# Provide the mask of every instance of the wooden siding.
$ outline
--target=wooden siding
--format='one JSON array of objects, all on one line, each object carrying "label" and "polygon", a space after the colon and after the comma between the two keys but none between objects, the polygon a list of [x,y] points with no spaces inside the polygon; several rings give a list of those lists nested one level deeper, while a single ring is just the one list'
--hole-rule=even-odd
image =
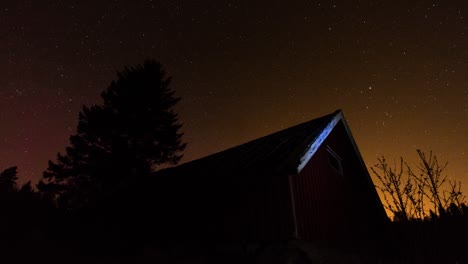
[{"label": "wooden siding", "polygon": [[[382,222],[379,202],[376,198],[374,187],[363,168],[343,125],[340,121],[301,172],[297,175],[290,175],[293,189],[296,220],[299,238],[320,243],[336,244],[353,241],[357,238],[366,238],[377,230],[377,225]],[[341,158],[342,176],[329,163],[327,150],[328,146]]]},{"label": "wooden siding", "polygon": [[[340,116],[331,115],[299,125],[204,158],[162,172],[150,186],[156,186],[154,208],[160,209],[155,220],[163,229],[157,236],[177,240],[181,239],[235,242],[260,242],[286,240],[294,237],[313,242],[330,244],[354,242],[356,238],[367,238],[381,227],[381,223],[385,222],[385,213],[367,171],[354,147],[342,119],[333,127],[329,123]],[[300,163],[307,146],[320,135],[324,135],[324,140],[314,141],[318,147],[308,162]],[[341,164],[329,162],[327,147],[331,148],[341,160]],[[291,175],[299,162],[303,168],[299,174]],[[328,124],[333,128],[328,136],[322,133]]]}]

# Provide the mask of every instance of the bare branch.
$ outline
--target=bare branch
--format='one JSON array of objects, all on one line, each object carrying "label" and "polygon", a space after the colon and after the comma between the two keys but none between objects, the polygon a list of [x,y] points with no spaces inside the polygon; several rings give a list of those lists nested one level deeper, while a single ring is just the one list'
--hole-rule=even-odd
[{"label": "bare branch", "polygon": [[[416,167],[416,171],[400,157],[399,167],[395,161],[393,167],[389,166],[384,157],[378,158],[378,164],[374,165],[371,169],[381,184],[376,186],[382,195],[386,209],[393,213],[394,217],[399,217],[403,220],[418,219],[422,220],[428,217],[437,217],[451,208],[452,212],[456,208],[461,209],[465,204],[465,197],[461,191],[461,182],[450,181],[444,173],[448,163],[439,164],[437,156],[431,151],[427,154],[418,149],[417,151],[420,162]],[[428,206],[434,208],[429,210]]]}]

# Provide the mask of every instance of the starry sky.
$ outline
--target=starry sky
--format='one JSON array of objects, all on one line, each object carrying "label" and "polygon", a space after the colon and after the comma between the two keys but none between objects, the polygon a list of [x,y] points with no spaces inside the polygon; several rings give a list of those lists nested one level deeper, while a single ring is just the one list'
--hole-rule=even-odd
[{"label": "starry sky", "polygon": [[464,182],[468,191],[468,5],[467,0],[435,1],[399,1],[341,1],[309,0],[270,1],[202,0],[197,1],[163,0],[158,1],[88,0],[2,0],[0,5],[0,170],[17,164],[21,182],[40,179],[49,159],[54,159],[68,144],[68,137],[75,132],[78,113],[83,105],[101,103],[99,95],[125,65],[135,65],[149,58],[158,59],[173,78],[172,87],[182,99],[176,108],[188,143],[183,162],[198,158],[317,117],[342,109],[367,165],[374,165],[381,154],[392,160],[404,156],[410,163],[416,159],[416,149],[433,150],[440,160],[449,162],[447,176]]}]

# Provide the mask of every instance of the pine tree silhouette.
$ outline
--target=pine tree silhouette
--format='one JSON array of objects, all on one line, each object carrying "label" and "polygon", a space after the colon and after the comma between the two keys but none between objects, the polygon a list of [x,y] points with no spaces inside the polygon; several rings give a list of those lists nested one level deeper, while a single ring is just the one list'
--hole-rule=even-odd
[{"label": "pine tree silhouette", "polygon": [[96,105],[89,107],[84,106],[79,115],[77,134],[70,137],[71,146],[66,148],[66,155],[58,154],[57,162],[49,161],[49,166],[38,185],[39,190],[56,198],[59,206],[68,209],[91,208],[103,206],[110,202],[118,204],[128,199],[129,195],[124,198],[121,194],[139,186],[143,178],[148,175],[162,164],[176,164],[182,157],[181,153],[186,146],[181,140],[183,134],[179,132],[181,125],[173,108],[180,100],[169,87],[171,78],[166,76],[160,63],[149,59],[142,65],[127,67],[121,72],[117,73],[118,77],[101,95],[104,101],[103,105]]},{"label": "pine tree silhouette", "polygon": [[17,186],[16,182],[18,178],[17,175],[17,168],[16,166],[5,169],[3,172],[0,173],[0,193],[4,193],[16,191],[17,190]]}]

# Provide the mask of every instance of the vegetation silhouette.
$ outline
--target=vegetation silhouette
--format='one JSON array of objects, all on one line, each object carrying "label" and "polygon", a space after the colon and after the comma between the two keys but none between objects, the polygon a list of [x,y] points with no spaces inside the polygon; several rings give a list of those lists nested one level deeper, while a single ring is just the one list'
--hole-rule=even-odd
[{"label": "vegetation silhouette", "polygon": [[54,193],[61,207],[72,210],[87,207],[95,206],[108,196],[112,196],[126,186],[132,185],[162,164],[177,164],[186,145],[181,142],[182,135],[179,131],[181,127],[173,108],[180,98],[174,96],[174,92],[169,88],[170,78],[165,76],[161,64],[155,61],[147,60],[144,64],[133,67],[126,67],[101,95],[104,101],[103,105],[96,105],[89,107],[84,106],[79,115],[77,134],[70,137],[71,146],[66,148],[66,155],[58,154],[56,163],[49,160],[49,168],[44,172],[43,179],[38,185],[41,191]]},{"label": "vegetation silhouette", "polygon": [[43,243],[46,239],[46,234],[51,232],[49,228],[54,220],[53,214],[55,210],[49,202],[43,199],[39,193],[33,190],[30,181],[20,186],[17,182],[17,166],[6,169],[0,175],[0,260],[9,263],[23,263],[31,262],[36,257],[47,251],[45,245],[52,246],[51,243]]},{"label": "vegetation silhouette", "polygon": [[0,193],[2,194],[15,191],[17,190],[16,182],[18,178],[17,175],[17,168],[18,167],[14,166],[4,170],[4,171],[0,173]]},{"label": "vegetation silhouette", "polygon": [[465,204],[465,197],[461,191],[461,182],[451,181],[444,173],[448,163],[439,164],[437,156],[430,151],[428,154],[418,149],[417,151],[420,162],[417,166],[416,170],[411,166],[401,157],[397,167],[396,163],[390,165],[384,157],[379,158],[377,164],[370,168],[380,182],[375,186],[380,192],[383,198],[386,209],[392,213],[394,221],[423,220],[429,218],[439,217],[444,215],[450,207],[451,212],[456,208],[460,211]]},{"label": "vegetation silhouette", "polygon": [[89,107],[84,106],[79,115],[77,133],[70,137],[70,146],[66,148],[66,154],[57,154],[57,162],[49,161],[49,166],[38,185],[38,189],[42,194],[55,202],[58,210],[62,213],[64,221],[62,225],[71,227],[66,228],[62,238],[71,237],[87,250],[103,252],[108,249],[122,253],[138,247],[143,240],[136,238],[147,235],[148,220],[154,218],[148,205],[149,186],[146,184],[153,171],[166,164],[176,164],[181,158],[186,144],[182,142],[181,125],[173,108],[180,100],[169,87],[171,78],[167,77],[160,63],[153,60],[147,60],[141,65],[126,68],[117,74],[118,78],[102,93],[103,103]]},{"label": "vegetation silhouette", "polygon": [[385,245],[392,255],[402,262],[419,263],[468,263],[468,254],[465,249],[465,244],[458,242],[463,238],[468,236],[468,208],[465,201],[465,197],[461,190],[461,182],[452,181],[444,174],[448,163],[440,163],[436,155],[431,150],[428,154],[418,148],[419,163],[415,169],[401,158],[391,166],[384,157],[378,158],[378,163],[371,168],[378,180],[376,187],[380,192],[387,210],[393,214],[393,221],[389,227],[387,240],[389,243]]}]

